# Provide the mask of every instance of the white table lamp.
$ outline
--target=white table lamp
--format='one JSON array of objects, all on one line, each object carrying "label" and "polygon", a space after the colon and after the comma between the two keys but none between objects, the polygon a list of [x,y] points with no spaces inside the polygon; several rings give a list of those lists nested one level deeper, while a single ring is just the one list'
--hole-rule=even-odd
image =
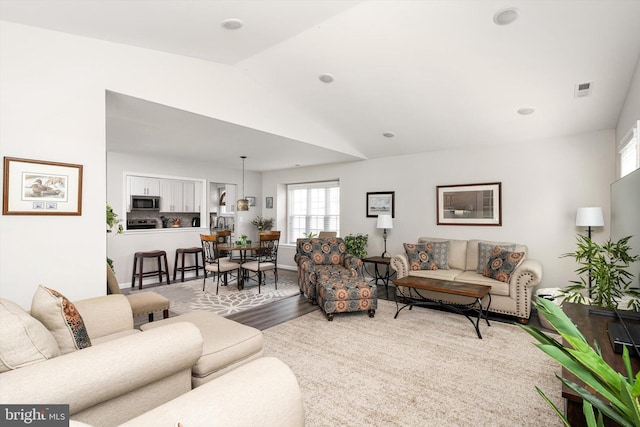
[{"label": "white table lamp", "polygon": [[393,229],[393,223],[392,216],[387,214],[383,214],[378,216],[377,223],[377,229],[383,229],[384,251],[381,256],[389,255],[387,252],[386,244],[387,238],[387,229]]}]

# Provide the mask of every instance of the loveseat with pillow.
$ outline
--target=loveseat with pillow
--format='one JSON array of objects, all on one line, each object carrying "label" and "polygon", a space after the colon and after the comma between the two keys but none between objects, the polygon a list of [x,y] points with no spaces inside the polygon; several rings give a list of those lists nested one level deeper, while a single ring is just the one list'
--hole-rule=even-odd
[{"label": "loveseat with pillow", "polygon": [[405,244],[405,253],[394,255],[389,264],[397,273],[397,278],[408,276],[424,277],[459,282],[491,286],[491,304],[488,311],[517,317],[520,323],[527,323],[530,316],[532,291],[542,280],[542,264],[538,261],[527,258],[527,246],[515,243],[475,240],[459,240],[438,238],[420,237],[417,243]]},{"label": "loveseat with pillow", "polygon": [[[143,332],[135,330],[130,304],[124,295],[109,295],[79,301],[72,303],[55,291],[41,286],[36,290],[29,313],[10,300],[0,298],[0,404],[68,404],[71,419],[94,426],[114,426],[136,418],[134,425],[175,426],[179,422],[186,426],[215,425],[221,420],[239,419],[242,423],[229,422],[225,425],[304,425],[304,413],[300,392],[294,375],[286,365],[274,358],[259,358],[234,369],[192,390],[192,368],[203,355],[203,338],[198,328],[190,322],[169,323]],[[245,408],[248,395],[261,400],[260,404],[249,410]],[[260,396],[253,396],[251,389],[262,391]],[[265,404],[271,408],[268,412],[264,410]],[[203,406],[203,402],[217,402]]]}]

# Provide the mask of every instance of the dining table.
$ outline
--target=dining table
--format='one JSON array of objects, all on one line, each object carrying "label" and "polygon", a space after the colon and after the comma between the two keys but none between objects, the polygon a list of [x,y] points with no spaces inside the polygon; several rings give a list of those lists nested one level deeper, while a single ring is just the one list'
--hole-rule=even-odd
[{"label": "dining table", "polygon": [[247,254],[260,249],[260,244],[257,242],[253,243],[237,244],[228,243],[218,244],[218,251],[226,251],[231,252],[235,251],[239,252],[240,258],[240,272],[238,282],[238,287],[240,290],[244,289],[244,284],[246,272],[241,270],[242,264],[246,262],[248,258]]}]

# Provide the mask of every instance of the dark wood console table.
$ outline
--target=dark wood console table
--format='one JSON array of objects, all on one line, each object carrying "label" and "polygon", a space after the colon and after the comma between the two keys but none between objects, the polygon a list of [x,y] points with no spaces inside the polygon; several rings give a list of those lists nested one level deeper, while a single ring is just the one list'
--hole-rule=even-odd
[{"label": "dark wood console table", "polygon": [[[605,361],[616,370],[626,376],[626,370],[623,363],[621,354],[615,353],[611,344],[607,331],[607,324],[610,322],[616,322],[619,320],[611,310],[612,316],[589,314],[589,306],[581,304],[567,303],[563,303],[563,310],[571,319],[581,331],[590,345],[596,340],[601,348],[602,355]],[[583,413],[582,399],[571,390],[563,386],[562,391],[562,395],[565,400],[565,415],[572,427],[587,426]],[[563,368],[561,376],[574,382],[580,383],[575,376]],[[640,360],[635,357],[631,357],[632,370],[635,374],[640,368]],[[626,325],[640,325],[640,322],[624,319]],[[604,425],[611,426],[618,425],[607,419]],[[620,310],[621,313],[625,312]]]}]

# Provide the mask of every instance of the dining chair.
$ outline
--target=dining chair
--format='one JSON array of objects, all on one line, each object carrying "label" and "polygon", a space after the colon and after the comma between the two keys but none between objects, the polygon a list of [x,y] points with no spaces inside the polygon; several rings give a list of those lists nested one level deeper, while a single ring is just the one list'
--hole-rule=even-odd
[{"label": "dining chair", "polygon": [[[236,269],[237,276],[240,273],[240,264],[230,261],[228,257],[222,253],[218,248],[219,244],[219,236],[214,234],[208,235],[200,234],[203,257],[205,264],[205,268],[204,269],[205,275],[203,283],[203,292],[205,288],[207,276],[207,272],[213,272],[216,276],[216,296],[219,290],[220,275],[223,274],[224,280],[223,286],[228,285],[228,274]],[[240,290],[240,281],[236,275],[238,283],[238,287]]]},{"label": "dining chair", "polygon": [[320,231],[318,237],[321,238],[326,238],[337,237],[337,232],[335,231]]},{"label": "dining chair", "polygon": [[243,263],[240,267],[247,272],[252,272],[256,274],[258,282],[258,291],[261,292],[261,286],[265,276],[265,272],[272,270],[274,273],[275,289],[277,289],[278,272],[277,267],[277,256],[281,231],[264,231],[259,233],[259,247],[256,251],[254,260]]},{"label": "dining chair", "polygon": [[[231,234],[232,234],[231,230],[217,230],[210,233],[211,236],[215,236],[219,245],[226,244],[231,244]],[[223,256],[227,256],[229,260],[238,263],[242,262],[239,257],[233,257],[233,251],[227,251],[221,250],[220,253]]]}]

